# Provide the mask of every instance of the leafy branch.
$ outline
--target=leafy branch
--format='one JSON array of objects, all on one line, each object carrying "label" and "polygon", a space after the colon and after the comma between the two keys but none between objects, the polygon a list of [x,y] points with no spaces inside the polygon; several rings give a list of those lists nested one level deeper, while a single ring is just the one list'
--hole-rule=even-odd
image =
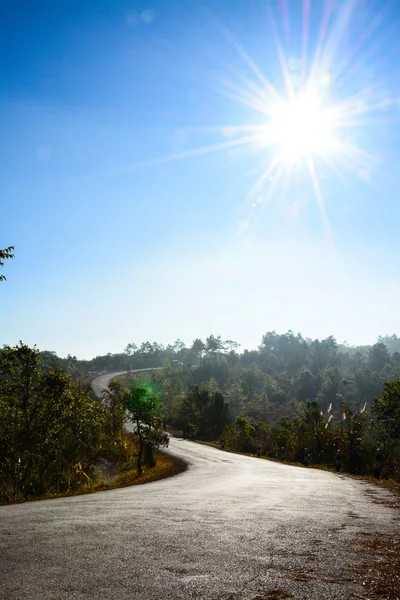
[{"label": "leafy branch", "polygon": [[[14,246],[10,246],[2,250],[0,250],[0,267],[4,267],[4,262],[5,260],[14,258],[14,254],[11,252],[14,250]],[[5,276],[0,274],[0,281],[6,280]]]}]

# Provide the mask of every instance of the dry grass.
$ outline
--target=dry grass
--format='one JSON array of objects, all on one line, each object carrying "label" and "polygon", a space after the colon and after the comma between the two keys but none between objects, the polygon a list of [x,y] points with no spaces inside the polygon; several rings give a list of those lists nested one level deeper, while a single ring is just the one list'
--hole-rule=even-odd
[{"label": "dry grass", "polygon": [[75,489],[66,491],[61,493],[47,493],[39,497],[26,498],[13,503],[60,498],[93,493],[148,483],[159,480],[179,474],[187,469],[187,463],[180,459],[160,452],[157,456],[156,467],[149,467],[143,466],[143,470],[142,475],[138,475],[136,468],[128,469],[124,469],[124,464],[119,467],[112,466],[115,473],[112,477],[98,478],[91,480],[89,484],[82,485]]},{"label": "dry grass", "polygon": [[356,541],[357,549],[369,557],[358,564],[347,567],[347,570],[355,574],[359,582],[367,588],[369,599],[382,600],[400,600],[400,539],[379,539]]},{"label": "dry grass", "polygon": [[353,478],[363,481],[367,483],[371,483],[377,490],[369,489],[365,490],[365,494],[372,497],[378,494],[380,489],[385,489],[390,491],[394,496],[394,498],[390,500],[384,500],[382,501],[377,499],[376,503],[381,503],[390,502],[386,505],[395,508],[400,508],[400,482],[395,481],[390,479],[387,480],[383,479],[377,479],[371,476],[347,475]]},{"label": "dry grass", "polygon": [[109,489],[147,483],[176,475],[186,470],[187,465],[184,461],[172,456],[160,453],[157,458],[156,466],[151,468],[143,467],[143,472],[141,476],[138,475],[136,470],[128,471],[122,474],[118,475],[114,481],[104,487],[104,489]]}]

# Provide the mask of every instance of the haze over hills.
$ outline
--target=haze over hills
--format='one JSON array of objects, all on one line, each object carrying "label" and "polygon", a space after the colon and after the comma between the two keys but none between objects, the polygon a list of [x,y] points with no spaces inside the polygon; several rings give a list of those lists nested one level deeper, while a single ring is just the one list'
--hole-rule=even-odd
[{"label": "haze over hills", "polygon": [[366,404],[370,406],[373,398],[379,394],[385,382],[400,379],[400,338],[395,335],[381,336],[373,346],[350,347],[338,344],[332,336],[323,340],[310,340],[292,332],[281,334],[270,332],[263,336],[258,350],[242,350],[234,340],[222,340],[220,336],[209,335],[204,342],[198,338],[188,347],[180,340],[165,347],[160,344],[147,342],[137,346],[133,343],[128,344],[123,353],[99,356],[89,361],[80,361],[70,355],[64,360],[49,352],[42,352],[42,358],[47,366],[60,367],[72,373],[91,373],[121,371],[164,367],[168,370],[165,374],[157,373],[147,376],[155,382],[162,380],[165,384],[165,389],[170,389],[170,382],[179,379],[178,389],[174,383],[169,393],[163,390],[163,395],[172,401],[174,395],[182,393],[192,385],[212,383],[226,395],[232,418],[242,413],[256,419],[265,417],[265,404],[269,405],[269,417],[275,420],[280,416],[295,416],[297,402],[317,401],[325,411],[332,404],[336,415],[340,408],[340,398],[344,395],[351,406],[358,411]]}]

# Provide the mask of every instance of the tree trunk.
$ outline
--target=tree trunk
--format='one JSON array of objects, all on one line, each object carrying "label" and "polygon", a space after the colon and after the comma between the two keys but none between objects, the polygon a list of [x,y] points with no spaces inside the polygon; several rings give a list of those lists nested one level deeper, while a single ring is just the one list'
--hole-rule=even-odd
[{"label": "tree trunk", "polygon": [[142,435],[140,427],[140,423],[138,419],[137,422],[137,433],[139,441],[139,449],[138,453],[137,462],[138,474],[141,475],[142,473],[142,464],[141,464],[143,448],[143,442]]}]

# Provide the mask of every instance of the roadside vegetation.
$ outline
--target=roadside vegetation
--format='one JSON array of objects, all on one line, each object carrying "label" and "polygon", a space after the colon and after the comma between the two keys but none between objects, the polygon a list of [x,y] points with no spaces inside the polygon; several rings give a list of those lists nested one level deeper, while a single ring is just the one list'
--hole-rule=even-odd
[{"label": "roadside vegetation", "polygon": [[[172,363],[172,355],[179,366],[153,371],[148,375],[131,372],[119,380],[127,387],[145,381],[163,400],[163,415],[172,429],[197,439],[220,443],[223,437],[226,448],[241,452],[256,453],[259,444],[261,456],[280,459],[283,446],[286,461],[335,468],[337,451],[342,455],[341,471],[362,475],[372,475],[375,470],[375,455],[378,448],[382,451],[383,459],[381,473],[382,477],[400,481],[400,339],[396,335],[381,337],[374,346],[354,348],[338,344],[333,337],[322,340],[310,340],[289,332],[283,335],[270,332],[264,335],[258,350],[239,352],[237,344],[211,335],[204,343],[197,339],[190,349],[178,341],[164,350],[164,360]],[[153,346],[152,360],[161,353],[160,346]]]},{"label": "roadside vegetation", "polygon": [[[0,503],[16,502],[28,499],[83,492],[147,481],[161,477],[180,468],[170,458],[158,456],[158,449],[168,445],[168,437],[162,430],[157,414],[159,403],[157,396],[147,389],[132,389],[127,395],[116,381],[111,384],[109,389],[104,390],[101,404],[92,398],[89,385],[74,381],[70,374],[59,368],[55,369],[47,364],[38,350],[21,343],[13,348],[5,346],[0,353]],[[123,427],[126,408],[132,421],[141,421],[135,434],[126,434]]]}]

